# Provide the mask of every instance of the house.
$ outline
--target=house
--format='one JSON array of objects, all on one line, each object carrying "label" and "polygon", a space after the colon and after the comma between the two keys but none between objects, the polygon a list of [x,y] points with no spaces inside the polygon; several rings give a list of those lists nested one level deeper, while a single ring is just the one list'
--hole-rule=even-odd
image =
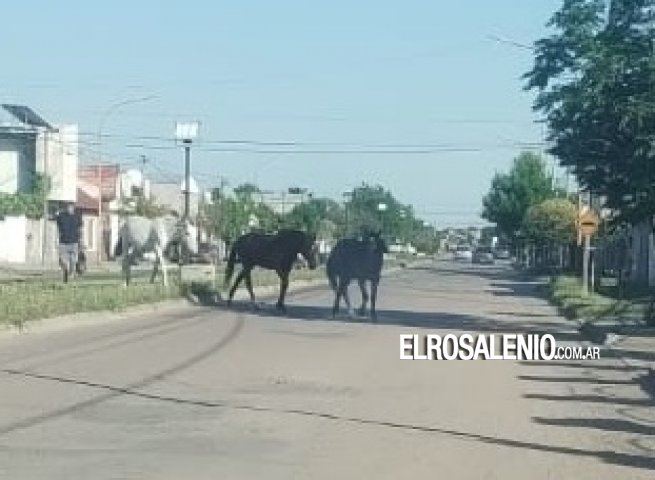
[{"label": "house", "polygon": [[50,190],[42,209],[44,214],[40,220],[30,219],[24,215],[8,216],[0,221],[0,261],[16,263],[49,263],[56,262],[56,227],[46,214],[54,212],[65,202],[75,202],[77,194],[78,131],[77,125],[53,125],[46,121],[29,107],[21,105],[3,104],[0,109],[0,193],[7,195],[28,194],[32,192],[37,173],[50,179]]},{"label": "house", "polygon": [[117,212],[120,200],[120,170],[117,165],[103,164],[90,164],[86,165],[80,165],[77,171],[78,185],[77,194],[78,198],[76,206],[81,211],[84,225],[83,234],[83,241],[87,250],[87,255],[90,259],[105,260],[112,258],[115,246],[118,240],[119,217]]},{"label": "house", "polygon": [[[171,211],[177,213],[180,217],[184,212],[184,206],[185,198],[183,193],[184,187],[184,182],[182,179],[180,183],[174,182],[149,182],[149,193],[151,198],[157,203],[166,207]],[[191,218],[195,218],[199,212],[199,205],[201,197],[201,191],[196,181],[191,177],[189,192],[189,213]]]}]

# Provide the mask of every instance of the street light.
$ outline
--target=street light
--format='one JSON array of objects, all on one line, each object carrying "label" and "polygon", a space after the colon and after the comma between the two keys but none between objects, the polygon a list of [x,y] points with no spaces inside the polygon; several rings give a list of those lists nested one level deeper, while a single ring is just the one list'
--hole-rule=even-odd
[{"label": "street light", "polygon": [[116,102],[108,107],[103,113],[100,119],[97,135],[98,171],[98,223],[99,221],[97,248],[97,260],[100,264],[102,257],[102,249],[104,233],[102,214],[102,164],[103,160],[102,143],[102,133],[106,123],[110,116],[115,113],[121,108],[128,105],[144,102],[158,98],[156,95],[148,95],[148,96],[126,99]]},{"label": "street light", "polygon": [[184,145],[185,155],[185,168],[184,187],[183,191],[184,195],[184,215],[185,225],[188,220],[190,215],[190,150],[193,140],[197,137],[199,128],[199,122],[195,121],[190,122],[180,122],[176,123],[175,138]]},{"label": "street light", "polygon": [[[199,122],[194,121],[188,122],[176,122],[175,138],[183,144],[185,153],[185,167],[184,186],[183,190],[184,198],[183,229],[183,239],[187,239],[188,235],[188,223],[190,215],[190,154],[191,144],[198,134]],[[180,268],[180,280],[182,280],[183,248],[183,241],[180,241],[178,247],[178,264]],[[180,287],[183,283],[180,281]]]},{"label": "street light", "polygon": [[377,208],[378,212],[380,212],[380,214],[381,232],[384,233],[384,213],[387,209],[388,207],[386,203],[380,202],[382,203],[378,203]]}]

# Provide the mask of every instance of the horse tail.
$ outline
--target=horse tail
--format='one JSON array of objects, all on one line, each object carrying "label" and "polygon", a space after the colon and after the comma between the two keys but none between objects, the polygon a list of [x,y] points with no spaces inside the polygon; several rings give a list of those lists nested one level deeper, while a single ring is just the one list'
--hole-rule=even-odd
[{"label": "horse tail", "polygon": [[225,274],[224,285],[227,286],[229,285],[231,278],[234,272],[234,268],[237,261],[237,252],[239,245],[238,239],[233,245],[230,251],[226,268]]}]

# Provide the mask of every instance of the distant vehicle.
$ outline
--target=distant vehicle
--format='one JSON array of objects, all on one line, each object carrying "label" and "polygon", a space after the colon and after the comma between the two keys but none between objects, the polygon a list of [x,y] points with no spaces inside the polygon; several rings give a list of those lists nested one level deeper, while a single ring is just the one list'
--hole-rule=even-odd
[{"label": "distant vehicle", "polygon": [[471,247],[462,245],[457,247],[454,253],[454,258],[455,260],[466,261],[471,261],[473,257],[473,253],[472,252]]},{"label": "distant vehicle", "polygon": [[509,250],[505,249],[499,249],[495,251],[494,255],[496,259],[505,260],[510,259],[510,254]]},{"label": "distant vehicle", "polygon": [[482,264],[493,264],[495,260],[494,261],[494,256],[491,248],[482,247],[484,248],[478,248],[474,253],[472,259],[473,263]]}]

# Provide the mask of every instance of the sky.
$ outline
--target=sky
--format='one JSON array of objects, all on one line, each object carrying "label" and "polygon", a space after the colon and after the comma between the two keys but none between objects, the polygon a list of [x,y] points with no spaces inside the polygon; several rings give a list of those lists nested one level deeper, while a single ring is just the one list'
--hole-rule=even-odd
[{"label": "sky", "polygon": [[532,67],[531,51],[492,39],[493,35],[528,45],[547,34],[545,25],[562,0],[437,2],[433,0],[227,1],[46,1],[24,0],[3,5],[3,37],[7,39],[0,82],[0,102],[26,104],[52,123],[79,124],[81,161],[91,163],[101,158],[135,166],[145,154],[147,173],[158,178],[182,181],[183,153],[173,140],[175,121],[201,121],[199,136],[192,149],[192,172],[199,182],[210,187],[224,178],[232,187],[248,180],[270,191],[298,185],[319,195],[340,199],[342,193],[364,182],[383,185],[426,220],[440,227],[480,224],[481,200],[495,172],[507,170],[524,143],[541,143],[545,132],[531,108],[534,94],[523,91],[521,75]]}]

